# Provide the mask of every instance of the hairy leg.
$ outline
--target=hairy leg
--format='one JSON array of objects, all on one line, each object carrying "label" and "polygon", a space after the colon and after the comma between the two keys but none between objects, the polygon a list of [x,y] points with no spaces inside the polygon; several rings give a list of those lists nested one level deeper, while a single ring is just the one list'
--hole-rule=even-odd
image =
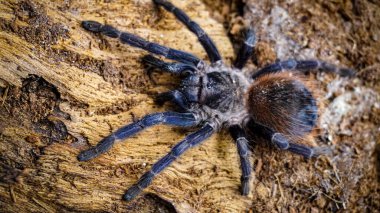
[{"label": "hairy leg", "polygon": [[181,75],[195,72],[197,69],[196,67],[189,64],[181,63],[169,63],[159,59],[151,55],[147,55],[142,58],[143,62],[147,64],[157,68],[164,71],[175,74]]},{"label": "hairy leg", "polygon": [[289,59],[289,60],[277,62],[269,65],[259,70],[255,73],[252,75],[252,79],[254,79],[260,76],[271,73],[286,71],[297,71],[302,73],[307,72],[311,70],[318,70],[326,72],[334,73],[338,74],[342,76],[347,76],[351,77],[355,74],[354,70],[346,68],[341,68],[323,61],[313,60],[299,60]]},{"label": "hairy leg", "polygon": [[187,110],[190,108],[190,104],[185,96],[181,92],[177,90],[172,90],[174,91],[165,92],[158,95],[157,100],[156,100],[158,104],[163,104],[167,101],[171,101],[177,105],[183,110]]},{"label": "hairy leg", "polygon": [[121,32],[115,28],[111,26],[107,25],[103,25],[95,21],[82,21],[82,27],[87,30],[93,32],[97,33],[101,33],[107,36],[114,38],[119,38],[123,43],[127,43],[131,46],[143,49],[150,52],[154,54],[161,55],[169,59],[185,63],[189,63],[197,66],[201,61],[200,59],[193,55],[182,51],[173,49],[151,42],[147,41],[140,37],[127,32]]},{"label": "hairy leg", "polygon": [[251,164],[249,158],[250,153],[249,151],[248,144],[248,140],[246,139],[246,135],[243,129],[239,126],[237,125],[233,125],[235,126],[231,126],[229,130],[231,135],[236,142],[240,158],[242,174],[241,177],[241,194],[244,195],[248,195],[249,191],[249,181],[251,177],[251,171],[252,173]]},{"label": "hairy leg", "polygon": [[140,120],[134,123],[125,126],[120,128],[115,132],[103,139],[95,146],[87,150],[81,152],[77,157],[79,161],[87,161],[96,157],[109,150],[117,140],[122,140],[127,138],[135,134],[148,127],[159,124],[164,124],[185,127],[196,126],[198,122],[195,117],[192,113],[163,112],[161,113],[156,113],[148,115],[144,117]]},{"label": "hairy leg", "polygon": [[251,28],[249,29],[248,29],[246,34],[246,38],[241,48],[240,49],[236,59],[234,65],[236,68],[241,69],[245,66],[246,63],[253,54],[254,48],[256,42],[256,38],[255,31]]},{"label": "hairy leg", "polygon": [[173,147],[169,153],[152,165],[151,170],[147,172],[140,178],[138,182],[129,188],[123,197],[125,200],[129,201],[135,198],[141,191],[149,186],[156,175],[158,174],[171,164],[175,160],[187,150],[192,147],[197,145],[209,137],[214,133],[214,128],[208,124],[207,124],[196,132],[189,135],[183,140]]},{"label": "hairy leg", "polygon": [[174,14],[178,20],[182,22],[186,27],[198,37],[198,39],[206,51],[211,62],[215,62],[221,60],[221,56],[214,43],[204,30],[195,22],[190,19],[186,14],[186,13],[181,10],[173,5],[172,3],[166,0],[153,0],[156,4],[161,6],[163,7],[168,11]]},{"label": "hairy leg", "polygon": [[254,127],[257,133],[261,135],[269,141],[278,148],[282,150],[287,150],[296,154],[304,156],[305,158],[309,158],[316,157],[322,154],[326,154],[329,150],[323,147],[309,147],[301,144],[297,144],[292,142],[286,137],[281,133],[277,132],[274,130],[268,127],[256,123],[255,122]]}]

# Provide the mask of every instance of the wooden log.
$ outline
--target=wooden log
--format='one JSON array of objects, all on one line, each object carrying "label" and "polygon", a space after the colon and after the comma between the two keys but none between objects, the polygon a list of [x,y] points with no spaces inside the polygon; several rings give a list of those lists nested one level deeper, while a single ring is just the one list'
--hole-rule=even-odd
[{"label": "wooden log", "polygon": [[[149,75],[139,59],[147,52],[122,44],[118,41],[85,31],[80,26],[81,20],[94,20],[108,24],[166,46],[190,52],[203,59],[207,59],[204,51],[194,35],[190,32],[169,13],[154,6],[151,0],[126,1],[6,0],[0,0],[0,167],[0,210],[6,212],[170,212],[241,212],[250,209],[260,212],[287,211],[331,211],[341,209],[355,210],[376,209],[379,200],[376,170],[375,146],[378,139],[376,121],[361,119],[375,110],[379,101],[378,84],[374,83],[375,91],[363,86],[363,82],[357,79],[351,84],[352,92],[348,83],[336,78],[327,92],[337,96],[321,113],[322,120],[327,121],[321,128],[330,138],[317,144],[338,147],[332,155],[308,161],[287,152],[278,152],[266,145],[254,147],[252,158],[254,173],[251,192],[248,198],[240,195],[240,165],[235,144],[226,132],[216,134],[201,145],[190,150],[157,177],[141,196],[128,203],[121,199],[126,189],[130,186],[161,157],[186,135],[195,130],[160,126],[153,127],[114,146],[108,153],[88,162],[78,162],[76,157],[80,151],[93,145],[116,129],[149,113],[163,111],[173,107],[169,104],[161,107],[154,104],[154,94],[176,87],[178,79],[168,74],[155,73]],[[260,40],[256,49],[258,66],[271,62],[278,57],[302,57],[312,55],[335,63],[340,59],[345,64],[365,64],[372,73],[379,73],[378,60],[369,47],[377,44],[369,42],[356,52],[354,48],[348,49],[351,40],[359,38],[366,30],[365,24],[350,38],[341,39],[345,32],[337,14],[324,13],[319,3],[300,3],[288,9],[292,16],[287,18],[287,2],[268,4],[263,1],[248,0],[244,20],[231,21],[229,33],[236,35],[244,22],[251,21],[256,25]],[[173,0],[174,4],[181,8],[203,27],[213,39],[228,64],[234,56],[232,46],[223,25],[212,18],[218,17],[216,12],[211,16],[204,4],[215,6],[222,5],[222,14],[232,17],[224,1],[187,1]],[[276,19],[288,21],[292,18],[306,22],[292,22],[282,29]],[[325,117],[339,114],[338,106],[346,106],[345,114],[334,120]],[[310,49],[300,47],[305,35]],[[341,131],[348,128],[352,131],[352,137]],[[295,40],[292,47],[284,39]],[[318,78],[331,81],[327,75]],[[336,92],[342,87],[347,87],[342,93]],[[334,33],[327,33],[333,24]],[[250,64],[249,69],[256,69],[256,65]],[[354,17],[349,11],[346,18]],[[321,30],[328,38],[319,35]],[[327,21],[326,16],[335,18]]]},{"label": "wooden log", "polygon": [[[176,20],[174,16],[154,6],[151,0],[137,1],[113,1],[109,3],[101,1],[72,2],[67,4],[63,1],[1,1],[1,19],[0,44],[2,86],[8,91],[4,97],[2,115],[2,163],[7,175],[0,188],[1,200],[5,210],[13,212],[40,211],[116,211],[139,210],[138,204],[150,201],[148,196],[142,196],[129,204],[121,200],[123,193],[157,160],[165,154],[182,138],[192,131],[164,126],[153,127],[117,145],[109,152],[90,162],[79,162],[76,158],[79,151],[97,143],[100,139],[116,129],[150,112],[164,111],[171,106],[158,107],[153,104],[152,94],[173,88],[173,75],[154,75],[155,83],[151,82],[139,60],[146,52],[85,31],[79,26],[82,20],[95,20],[116,26],[121,30],[131,32],[149,40],[174,48],[184,50],[206,59],[205,53],[194,35]],[[185,212],[218,208],[234,211],[247,205],[248,198],[243,198],[239,195],[240,171],[236,148],[229,137],[218,135],[188,152],[160,175],[146,192],[157,194],[174,205],[176,209]],[[210,18],[203,4],[199,1],[176,1],[176,5],[182,8],[210,34],[227,60],[233,56],[232,47],[222,25]]]}]

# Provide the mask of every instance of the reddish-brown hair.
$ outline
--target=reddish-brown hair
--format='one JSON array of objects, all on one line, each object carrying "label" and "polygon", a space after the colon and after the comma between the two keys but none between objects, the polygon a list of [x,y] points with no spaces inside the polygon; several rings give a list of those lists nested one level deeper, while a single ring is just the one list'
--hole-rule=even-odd
[{"label": "reddish-brown hair", "polygon": [[256,79],[251,86],[248,91],[246,99],[246,105],[252,119],[256,122],[272,129],[277,132],[287,135],[293,139],[298,141],[303,137],[310,133],[316,124],[317,120],[317,112],[318,108],[316,104],[315,94],[313,92],[314,85],[304,78],[289,72],[281,72],[279,73],[273,73],[262,76]]}]

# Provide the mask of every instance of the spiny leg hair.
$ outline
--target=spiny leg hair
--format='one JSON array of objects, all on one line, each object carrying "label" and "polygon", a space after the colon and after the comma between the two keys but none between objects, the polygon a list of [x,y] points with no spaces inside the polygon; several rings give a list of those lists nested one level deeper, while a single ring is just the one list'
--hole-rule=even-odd
[{"label": "spiny leg hair", "polygon": [[195,22],[191,20],[185,12],[178,8],[174,6],[171,2],[164,0],[153,0],[156,4],[161,6],[168,11],[174,14],[178,20],[182,22],[189,30],[195,34],[202,45],[206,51],[209,58],[212,63],[222,60],[219,52],[217,48],[212,40],[202,28]]},{"label": "spiny leg hair", "polygon": [[192,147],[197,145],[211,136],[215,131],[213,127],[208,124],[206,124],[199,130],[189,135],[183,140],[173,147],[169,153],[152,165],[151,170],[145,173],[139,180],[139,181],[129,188],[124,195],[122,199],[129,201],[136,197],[142,190],[148,187],[151,183],[154,177],[162,171],[187,150]]},{"label": "spiny leg hair", "polygon": [[103,139],[95,146],[87,150],[81,152],[77,157],[79,161],[87,161],[96,157],[108,151],[112,147],[116,140],[122,140],[132,136],[135,134],[148,127],[159,124],[164,124],[177,126],[184,127],[189,127],[197,125],[198,123],[196,119],[192,113],[163,112],[161,113],[156,113],[147,115],[138,121],[120,128],[115,132]]},{"label": "spiny leg hair", "polygon": [[308,72],[311,70],[318,70],[326,72],[335,73],[345,77],[351,77],[355,75],[355,72],[351,69],[345,68],[341,68],[323,61],[315,60],[302,60],[288,59],[290,60],[281,61],[271,64],[259,70],[255,73],[252,75],[252,79],[254,79],[266,74],[274,73],[278,72],[287,71],[298,71],[303,73]]},{"label": "spiny leg hair", "polygon": [[246,134],[243,129],[239,126],[237,125],[233,125],[235,126],[231,126],[229,130],[232,137],[235,140],[240,158],[242,174],[241,177],[241,194],[244,195],[248,195],[249,191],[249,181],[251,177],[251,164],[249,158],[250,154],[248,145],[248,141],[246,138]]},{"label": "spiny leg hair", "polygon": [[161,55],[169,59],[185,63],[189,63],[197,66],[201,61],[200,59],[193,55],[179,50],[173,49],[151,42],[147,41],[140,37],[136,35],[126,32],[121,32],[115,28],[109,25],[103,25],[98,22],[94,21],[82,21],[82,27],[87,30],[93,32],[97,33],[101,33],[112,38],[120,38],[121,42],[129,44],[131,46],[143,49],[150,52],[154,54]]}]

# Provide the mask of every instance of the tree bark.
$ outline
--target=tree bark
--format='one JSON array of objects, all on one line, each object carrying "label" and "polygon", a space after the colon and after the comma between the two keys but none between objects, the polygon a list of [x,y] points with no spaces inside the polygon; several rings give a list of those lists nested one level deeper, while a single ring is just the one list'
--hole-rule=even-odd
[{"label": "tree bark", "polygon": [[[79,27],[82,20],[95,20],[115,26],[121,30],[131,32],[149,40],[174,48],[184,50],[205,59],[205,53],[195,37],[169,13],[157,9],[150,0],[142,1],[114,1],[109,3],[97,1],[74,2],[58,1],[1,1],[1,75],[4,100],[1,113],[2,126],[2,165],[5,174],[0,188],[1,202],[5,210],[14,212],[65,211],[140,211],[144,202],[154,199],[150,196],[143,196],[127,204],[121,198],[126,189],[130,186],[157,160],[169,151],[173,145],[191,131],[163,126],[153,127],[136,136],[114,146],[111,151],[90,162],[78,162],[76,157],[80,150],[87,148],[118,128],[148,113],[167,110],[168,106],[160,107],[154,106],[152,95],[172,87],[173,76],[153,74],[153,84],[139,60],[147,52],[122,44],[118,41],[101,37]],[[210,208],[221,198],[226,207],[236,210],[236,204],[247,205],[247,200],[241,199],[238,192],[240,174],[236,148],[228,137],[215,136],[203,145],[192,149],[156,178],[153,185],[147,190],[174,204],[175,208],[184,212]],[[222,25],[211,19],[200,1],[180,1],[175,4],[182,8],[211,35],[225,58],[232,57],[232,48]],[[209,182],[215,175],[219,181]],[[211,158],[207,157],[210,152],[216,155]]]},{"label": "tree bark", "polygon": [[[326,78],[349,91],[328,88],[323,94],[334,93],[334,97],[346,97],[342,103],[349,105],[366,104],[359,111],[352,107],[338,124],[326,118],[327,125],[320,128],[335,137],[328,142],[318,142],[318,145],[334,145],[338,147],[333,156],[327,156],[308,161],[286,152],[278,152],[268,146],[254,146],[252,159],[255,175],[251,184],[252,189],[248,198],[240,195],[240,165],[236,146],[226,132],[216,134],[199,146],[188,151],[157,177],[141,196],[128,203],[121,199],[126,189],[134,183],[152,164],[163,156],[179,141],[194,130],[160,126],[153,127],[116,145],[108,152],[90,162],[79,162],[76,157],[80,151],[94,145],[113,131],[149,113],[164,111],[173,107],[169,104],[162,106],[154,105],[154,94],[176,87],[177,77],[168,74],[147,72],[140,59],[147,52],[122,44],[118,41],[85,31],[80,25],[81,20],[94,20],[111,25],[163,45],[186,51],[206,60],[206,55],[196,37],[177,21],[173,15],[155,6],[151,0],[125,1],[0,0],[0,94],[2,98],[0,105],[0,208],[6,212],[143,212],[154,211],[172,212],[239,212],[251,209],[255,211],[288,211],[310,209],[332,210],[352,207],[361,202],[359,196],[367,196],[374,200],[357,205],[358,209],[379,207],[378,185],[373,182],[376,178],[375,154],[365,155],[366,150],[373,154],[379,139],[375,129],[378,119],[379,88],[368,89],[361,80],[366,80],[367,66],[379,74],[378,64],[380,59],[371,56],[363,67],[355,63],[355,59],[365,60],[363,55],[355,55],[352,49],[345,56],[340,48],[335,49],[331,57],[326,56],[323,48],[334,48],[329,40],[314,35],[315,26],[308,26],[312,31],[296,31],[316,41],[310,43],[310,49],[316,49],[318,53],[312,56],[335,62],[340,58],[348,66],[355,66],[365,71],[350,87],[346,80]],[[225,2],[203,1],[178,1],[172,1],[205,29],[215,42],[225,60],[229,63],[234,57],[234,51],[223,24],[215,20],[223,16],[231,18]],[[279,10],[267,10],[267,4],[247,0],[245,20],[257,22],[258,34],[261,40],[256,48],[258,67],[277,59],[295,54],[299,58],[308,54],[296,48],[279,43],[286,34],[279,28],[279,38],[264,34],[277,29],[268,22],[253,13],[253,8],[257,8],[273,18]],[[241,19],[232,19],[227,32],[234,36],[243,26]],[[367,191],[355,195],[359,183],[348,176],[353,175],[365,183]],[[334,114],[334,102],[331,97],[322,114]],[[352,171],[339,164],[346,161],[352,162],[357,173],[341,174]],[[337,132],[346,127],[352,129],[355,138]],[[355,141],[348,157],[342,149],[350,141]],[[369,122],[355,123],[367,115],[372,116]],[[359,144],[366,139],[366,134],[370,137],[367,148]],[[292,16],[299,13],[308,14],[304,11],[292,11]],[[208,11],[206,5],[215,8],[223,8]],[[360,89],[359,93],[349,90],[355,87]],[[257,69],[256,65],[251,63],[248,68]],[[291,37],[301,43],[301,37]],[[323,83],[321,90],[328,87]],[[284,50],[288,46],[292,51]],[[324,46],[318,47],[320,41]],[[375,79],[368,82],[379,82]],[[326,181],[330,184],[327,190]]]}]

